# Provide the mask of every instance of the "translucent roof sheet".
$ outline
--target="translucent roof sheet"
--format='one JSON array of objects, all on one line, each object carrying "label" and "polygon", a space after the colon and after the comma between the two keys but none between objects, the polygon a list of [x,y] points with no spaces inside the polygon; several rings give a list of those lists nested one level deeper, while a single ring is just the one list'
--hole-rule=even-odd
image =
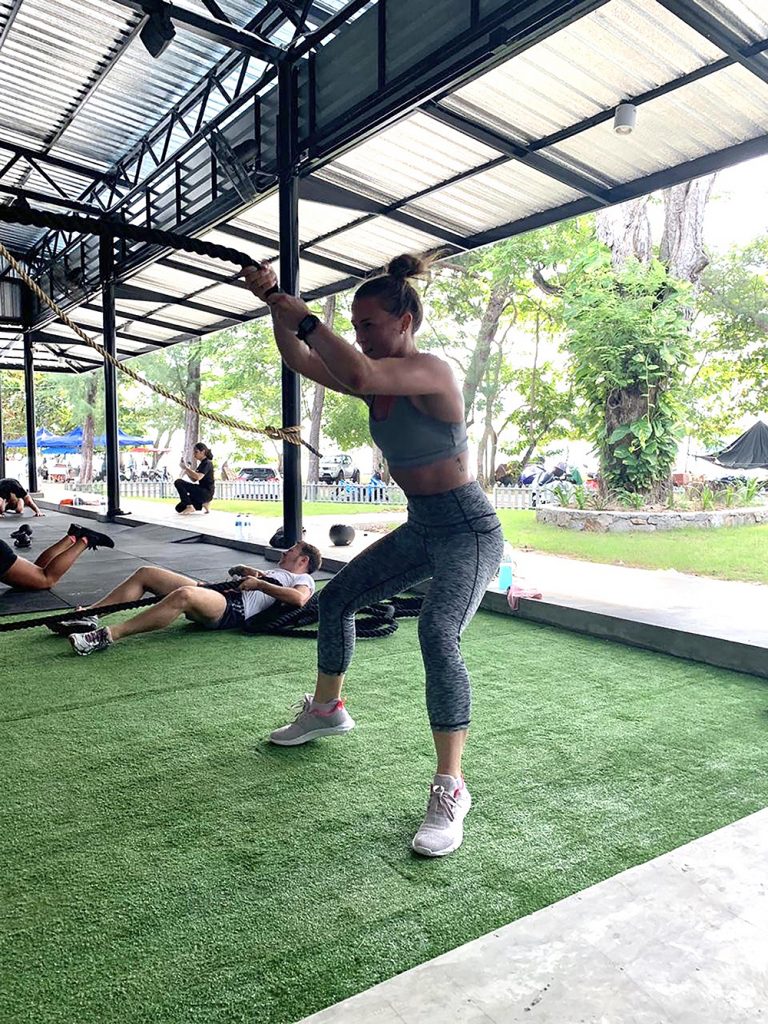
[{"label": "translucent roof sheet", "polygon": [[[453,252],[541,225],[575,210],[592,209],[768,150],[768,5],[765,0],[679,0],[673,13],[656,0],[608,0],[485,71],[429,92],[431,99],[401,110],[368,138],[307,156],[300,188],[301,285],[305,294],[320,296],[378,269],[399,252],[438,249]],[[177,38],[159,60],[152,60],[135,37],[142,17],[114,0],[0,0],[0,185],[52,194],[52,181],[71,198],[87,195],[88,167],[100,172],[114,165],[224,58],[226,48],[177,26]],[[216,150],[221,172],[215,188],[205,183],[213,141],[188,143],[181,128],[168,138],[168,154],[186,145],[177,178],[185,197],[195,197],[190,221],[199,237],[266,259],[277,257],[279,230],[278,200],[269,163],[249,164],[259,145],[274,163],[274,94],[269,83],[261,96],[263,120],[255,142],[253,111],[235,109],[222,120],[226,145],[237,151],[235,169]],[[125,356],[264,313],[252,295],[232,280],[236,267],[200,257],[161,253],[118,287],[118,350]],[[449,47],[469,23],[470,0],[447,0],[439,6],[388,0],[386,70],[408,65],[416,74],[427,73],[417,59],[425,46]],[[377,70],[375,0],[349,34],[349,61],[342,61],[343,30],[331,44],[339,61],[317,61],[318,122],[321,127],[342,114]],[[151,198],[157,223],[175,225],[176,164],[158,170]],[[76,162],[80,169],[43,165],[42,172],[21,161],[5,169],[15,143]],[[218,0],[233,25],[245,26],[264,8],[265,0]],[[637,104],[637,125],[632,135],[618,136],[611,129],[616,105],[627,100]],[[23,251],[40,232],[0,223],[0,239]],[[0,334],[0,367],[17,354],[17,336]],[[99,297],[75,316],[99,331]],[[214,88],[206,119],[228,110],[226,96]],[[285,20],[271,35],[273,42],[288,43],[294,31]],[[314,9],[329,14],[342,8],[344,0],[316,0]],[[243,72],[245,84],[257,81],[264,63],[254,60]],[[146,198],[142,193],[129,208],[130,217],[141,220]],[[504,8],[503,0],[480,0],[480,14]],[[209,16],[204,0],[181,0],[188,8]],[[59,341],[73,357],[94,355]],[[5,35],[2,28],[12,9],[17,15]],[[750,53],[740,56],[731,45],[734,39]],[[63,329],[51,324],[47,333],[63,337]],[[252,180],[238,182],[244,167]]]}]

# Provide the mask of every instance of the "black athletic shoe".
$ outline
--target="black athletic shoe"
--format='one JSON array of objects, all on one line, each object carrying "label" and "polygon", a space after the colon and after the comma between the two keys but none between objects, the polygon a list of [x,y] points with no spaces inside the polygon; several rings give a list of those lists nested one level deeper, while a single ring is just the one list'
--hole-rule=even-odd
[{"label": "black athletic shoe", "polygon": [[14,544],[15,547],[21,549],[26,549],[31,547],[31,539],[29,535],[25,533],[23,533],[15,539]]},{"label": "black athletic shoe", "polygon": [[10,534],[11,538],[20,538],[24,535],[32,536],[32,530],[26,523]]},{"label": "black athletic shoe", "polygon": [[114,541],[108,536],[98,532],[88,527],[81,526],[76,528],[79,530],[78,538],[87,540],[87,550],[95,550],[100,547],[109,548],[114,548]]},{"label": "black athletic shoe", "polygon": [[82,614],[69,620],[46,623],[48,629],[55,634],[62,637],[67,637],[75,633],[83,633],[92,631],[98,629],[100,625],[97,615],[88,615]]},{"label": "black athletic shoe", "polygon": [[71,536],[77,539],[82,535],[82,531],[80,525],[73,523],[68,527],[67,536]]}]

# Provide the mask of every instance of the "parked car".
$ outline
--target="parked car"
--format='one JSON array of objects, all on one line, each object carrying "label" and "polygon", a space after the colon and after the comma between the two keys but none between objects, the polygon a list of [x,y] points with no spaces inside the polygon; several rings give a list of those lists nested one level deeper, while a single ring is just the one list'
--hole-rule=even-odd
[{"label": "parked car", "polygon": [[267,500],[280,498],[280,474],[276,467],[267,465],[244,466],[239,469],[235,480],[232,485],[232,497],[236,499],[245,498]]},{"label": "parked car", "polygon": [[324,457],[320,462],[319,473],[320,482],[333,483],[346,480],[350,480],[355,483],[360,482],[360,470],[354,463],[352,457],[347,454],[338,454]]},{"label": "parked car", "polygon": [[280,474],[276,467],[265,465],[259,465],[257,466],[243,466],[237,472],[236,480],[241,481],[252,481],[279,482],[280,478]]}]

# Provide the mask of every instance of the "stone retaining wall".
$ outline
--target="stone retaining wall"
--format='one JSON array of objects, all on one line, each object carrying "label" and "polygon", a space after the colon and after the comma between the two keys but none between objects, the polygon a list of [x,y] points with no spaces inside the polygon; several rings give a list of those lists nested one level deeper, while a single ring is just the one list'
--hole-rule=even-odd
[{"label": "stone retaining wall", "polygon": [[768,507],[716,510],[704,512],[666,511],[603,511],[556,507],[539,507],[535,518],[538,522],[578,531],[603,532],[651,532],[690,528],[706,529],[727,526],[751,525],[768,522]]}]

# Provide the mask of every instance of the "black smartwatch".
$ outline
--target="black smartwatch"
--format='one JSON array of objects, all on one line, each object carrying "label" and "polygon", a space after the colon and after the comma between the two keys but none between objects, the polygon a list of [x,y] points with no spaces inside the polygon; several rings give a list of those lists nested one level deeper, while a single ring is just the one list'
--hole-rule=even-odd
[{"label": "black smartwatch", "polygon": [[320,323],[320,319],[313,314],[307,314],[300,322],[296,331],[298,338],[303,341],[308,343],[307,340],[308,335],[316,329]]}]

